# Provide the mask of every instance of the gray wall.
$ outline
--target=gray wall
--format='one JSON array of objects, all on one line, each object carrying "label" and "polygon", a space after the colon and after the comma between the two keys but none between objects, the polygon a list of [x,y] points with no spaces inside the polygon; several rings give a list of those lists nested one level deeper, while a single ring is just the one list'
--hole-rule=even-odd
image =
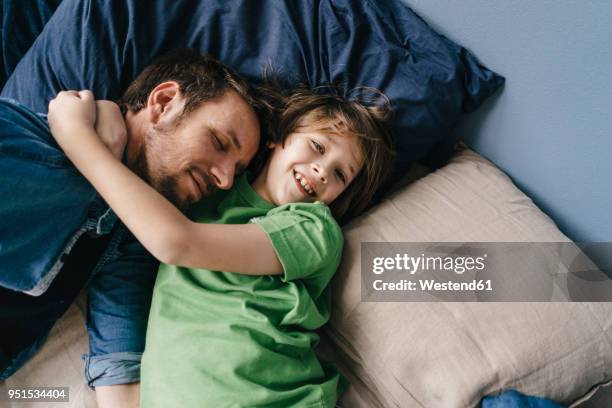
[{"label": "gray wall", "polygon": [[[465,118],[457,131],[471,147],[494,162],[555,221],[563,232],[575,241],[588,242],[612,242],[612,0],[403,0],[441,33],[472,50],[484,64],[506,76],[506,89],[477,112]],[[609,247],[590,253],[605,270],[612,269],[612,254]]]}]

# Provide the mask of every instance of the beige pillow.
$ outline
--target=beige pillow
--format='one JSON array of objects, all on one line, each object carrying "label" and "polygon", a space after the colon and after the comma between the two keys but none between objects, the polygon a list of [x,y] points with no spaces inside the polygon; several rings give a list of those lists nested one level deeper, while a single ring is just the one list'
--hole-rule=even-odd
[{"label": "beige pillow", "polygon": [[360,280],[360,242],[365,241],[394,242],[493,242],[565,242],[569,239],[494,165],[472,151],[465,150],[454,157],[450,164],[404,188],[345,228],[345,248],[344,261],[333,283],[335,304],[331,322],[324,330],[331,343],[331,355],[353,385],[340,401],[345,407],[476,407],[482,397],[512,388],[530,395],[544,396],[566,405],[585,394],[593,387],[612,378],[612,303],[361,303]]}]

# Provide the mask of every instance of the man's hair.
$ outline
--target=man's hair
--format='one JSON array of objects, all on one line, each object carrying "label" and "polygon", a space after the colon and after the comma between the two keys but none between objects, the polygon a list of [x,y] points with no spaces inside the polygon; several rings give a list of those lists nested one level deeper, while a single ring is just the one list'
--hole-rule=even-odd
[{"label": "man's hair", "polygon": [[[275,126],[271,126],[269,140],[282,145],[290,134],[304,130],[317,131],[333,137],[354,136],[358,138],[364,162],[362,168],[344,192],[331,203],[330,207],[335,218],[342,224],[363,212],[371,203],[375,192],[390,172],[395,155],[395,148],[387,122],[391,115],[390,101],[379,91],[367,87],[355,88],[347,98],[338,94],[335,87],[321,87],[316,89],[301,88],[295,89],[280,96],[276,95],[277,101],[277,118]],[[265,93],[269,95],[274,92],[268,87]]]},{"label": "man's hair", "polygon": [[237,92],[255,111],[259,119],[261,128],[261,135],[265,134],[264,124],[268,122],[269,110],[259,102],[248,83],[236,72],[210,55],[202,54],[190,49],[175,49],[159,57],[146,67],[130,85],[118,103],[123,109],[127,109],[135,113],[143,109],[152,90],[161,83],[169,81],[177,82],[181,93],[186,99],[184,110],[177,121],[181,120],[194,110],[199,107],[202,102],[216,98],[231,90]]}]

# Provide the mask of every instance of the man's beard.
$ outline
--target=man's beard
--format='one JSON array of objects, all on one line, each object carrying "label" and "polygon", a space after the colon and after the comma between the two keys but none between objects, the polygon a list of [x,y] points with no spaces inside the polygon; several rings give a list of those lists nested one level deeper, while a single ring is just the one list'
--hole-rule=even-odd
[{"label": "man's beard", "polygon": [[177,189],[178,185],[178,177],[175,175],[164,175],[159,178],[152,186],[161,194],[173,204],[182,212],[185,212],[190,204],[190,203],[180,199]]},{"label": "man's beard", "polygon": [[164,168],[155,171],[150,169],[147,154],[150,150],[147,145],[151,138],[147,139],[131,164],[131,168],[136,174],[168,200],[180,210],[184,211],[188,208],[189,203],[179,197],[178,186],[178,175],[172,174]]}]

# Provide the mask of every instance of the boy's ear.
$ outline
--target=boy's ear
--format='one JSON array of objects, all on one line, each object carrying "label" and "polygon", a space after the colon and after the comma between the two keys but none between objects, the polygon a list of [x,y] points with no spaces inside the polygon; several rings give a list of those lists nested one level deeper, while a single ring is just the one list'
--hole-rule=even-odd
[{"label": "boy's ear", "polygon": [[169,81],[158,84],[152,91],[147,99],[147,104],[146,108],[148,113],[148,119],[152,124],[161,125],[171,125],[183,112],[185,104],[185,99],[181,93],[178,83],[173,81]]},{"label": "boy's ear", "polygon": [[277,145],[276,143],[272,141],[268,141],[267,143],[266,141],[266,146],[270,149],[272,149],[276,147]]}]

